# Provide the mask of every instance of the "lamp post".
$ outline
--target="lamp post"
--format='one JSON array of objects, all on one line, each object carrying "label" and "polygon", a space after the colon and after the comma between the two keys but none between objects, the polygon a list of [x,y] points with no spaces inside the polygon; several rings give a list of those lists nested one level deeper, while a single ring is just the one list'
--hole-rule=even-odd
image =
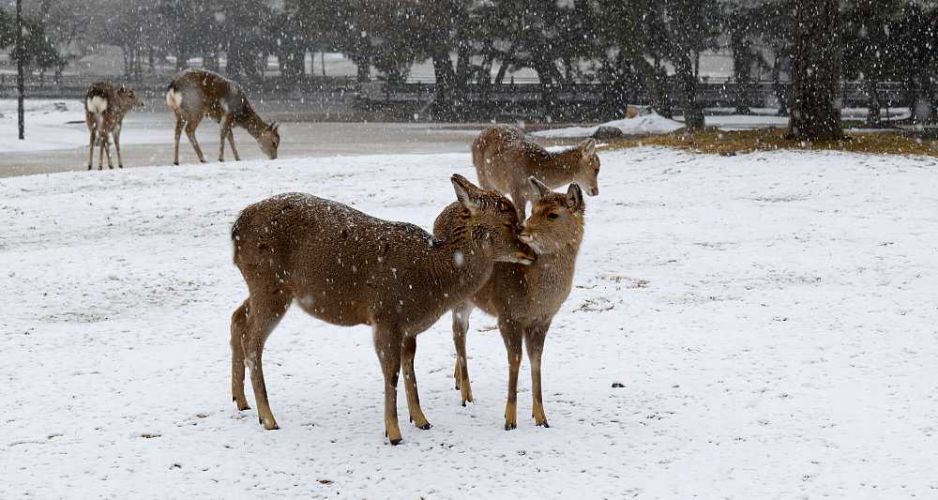
[{"label": "lamp post", "polygon": [[18,136],[20,140],[25,140],[24,107],[24,61],[25,55],[23,47],[22,24],[22,0],[16,0],[16,7],[15,34],[15,52],[17,56],[17,76],[18,98]]}]

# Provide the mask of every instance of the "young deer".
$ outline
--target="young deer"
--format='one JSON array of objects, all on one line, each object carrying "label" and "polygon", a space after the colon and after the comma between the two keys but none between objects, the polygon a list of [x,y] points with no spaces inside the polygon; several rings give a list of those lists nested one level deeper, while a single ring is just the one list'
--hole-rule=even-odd
[{"label": "young deer", "polygon": [[176,120],[174,143],[174,166],[179,164],[179,141],[184,125],[187,136],[201,163],[205,163],[205,159],[194,133],[206,113],[220,124],[220,138],[219,161],[224,161],[225,142],[227,138],[236,161],[240,160],[233,138],[233,126],[243,127],[257,142],[263,152],[271,159],[276,159],[280,139],[277,123],[266,124],[257,114],[238,84],[216,73],[207,70],[189,69],[177,75],[167,88],[166,103],[174,113]]},{"label": "young deer", "polygon": [[[531,216],[526,222],[520,238],[536,252],[538,258],[532,265],[524,267],[510,264],[497,263],[488,281],[467,301],[453,309],[453,333],[457,356],[455,371],[456,386],[461,392],[463,406],[473,400],[468,374],[466,354],[466,338],[469,316],[475,306],[496,317],[508,353],[509,371],[508,398],[505,413],[505,430],[516,429],[517,389],[518,373],[522,355],[521,350],[522,338],[526,346],[531,367],[533,402],[533,415],[536,425],[549,427],[542,402],[541,379],[541,356],[546,335],[552,320],[571,290],[576,258],[582,239],[584,227],[584,203],[581,189],[575,184],[571,184],[566,194],[555,193],[531,176],[530,181],[540,198],[533,207]],[[440,237],[450,234],[455,226],[454,214],[445,212],[435,221],[434,234]]]},{"label": "young deer", "polygon": [[244,208],[233,227],[234,259],[248,286],[249,296],[231,317],[232,397],[240,411],[249,408],[244,393],[245,364],[249,367],[260,422],[267,430],[278,428],[268,402],[262,364],[264,343],[295,298],[302,310],[328,323],[344,326],[365,324],[373,327],[375,346],[385,379],[385,432],[392,445],[401,442],[396,403],[398,374],[402,367],[410,418],[421,430],[431,428],[419,404],[414,368],[417,335],[430,327],[447,311],[464,301],[490,277],[495,261],[530,264],[535,254],[518,239],[519,222],[511,202],[495,192],[483,191],[459,175],[451,177],[461,211],[446,239],[437,239],[413,224],[380,220],[339,203],[303,194],[283,194]]},{"label": "young deer", "polygon": [[537,192],[528,180],[531,175],[552,189],[571,183],[577,183],[591,196],[599,195],[598,178],[601,163],[595,152],[597,143],[592,139],[586,139],[573,148],[557,153],[549,152],[542,147],[526,138],[524,132],[515,127],[500,125],[485,128],[474,141],[472,147],[473,161],[481,187],[510,195],[519,213],[519,218],[524,220],[527,202],[537,200]]},{"label": "young deer", "polygon": [[113,169],[110,151],[109,136],[113,136],[119,168],[123,168],[120,147],[120,134],[124,117],[132,108],[143,107],[143,102],[138,98],[133,90],[123,85],[117,88],[107,82],[98,82],[91,85],[85,96],[85,120],[90,133],[89,145],[88,170],[92,169],[95,141],[100,145],[99,162],[99,170],[103,169],[104,156],[106,155],[109,169]]}]

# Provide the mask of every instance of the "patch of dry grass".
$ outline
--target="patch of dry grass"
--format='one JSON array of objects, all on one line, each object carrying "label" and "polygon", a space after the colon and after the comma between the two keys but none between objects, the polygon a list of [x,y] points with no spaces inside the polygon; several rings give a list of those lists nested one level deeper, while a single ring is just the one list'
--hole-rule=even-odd
[{"label": "patch of dry grass", "polygon": [[674,147],[703,153],[729,156],[757,151],[767,151],[783,149],[792,150],[828,150],[876,154],[925,155],[938,157],[938,141],[914,137],[904,132],[894,131],[870,133],[848,133],[845,140],[815,142],[811,143],[786,139],[784,128],[767,128],[763,129],[740,131],[722,131],[715,129],[707,129],[694,133],[680,131],[670,134],[655,135],[609,141],[610,148],[623,148],[652,145]]}]

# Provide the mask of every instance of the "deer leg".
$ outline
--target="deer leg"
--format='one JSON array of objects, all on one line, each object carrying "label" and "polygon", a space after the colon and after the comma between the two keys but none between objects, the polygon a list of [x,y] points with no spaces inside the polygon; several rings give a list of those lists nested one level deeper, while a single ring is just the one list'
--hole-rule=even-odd
[{"label": "deer leg", "polygon": [[173,165],[179,165],[179,145],[180,139],[184,124],[184,122],[181,117],[177,115],[176,120],[175,132],[174,141],[174,158]]},{"label": "deer leg", "polygon": [[524,330],[524,340],[531,365],[532,387],[533,404],[532,415],[537,426],[549,427],[546,416],[542,400],[541,377],[541,358],[543,351],[543,347],[549,325],[545,325],[534,325]]},{"label": "deer leg", "polygon": [[94,149],[96,134],[94,129],[90,127],[89,132],[90,130],[89,147],[88,161],[87,165],[89,171],[92,169]]},{"label": "deer leg", "polygon": [[248,322],[247,316],[249,304],[249,300],[245,300],[235,311],[232,315],[230,333],[230,343],[232,351],[231,386],[232,398],[239,410],[246,410],[250,408],[246,399],[244,389],[245,365],[244,352],[242,340],[247,334]]},{"label": "deer leg", "polygon": [[500,321],[499,326],[507,351],[509,370],[508,397],[505,412],[505,430],[511,430],[517,428],[517,392],[518,374],[521,362],[522,352],[522,332],[518,325],[509,321]]},{"label": "deer leg", "polygon": [[454,377],[456,381],[456,388],[461,391],[462,406],[466,406],[466,402],[473,402],[473,398],[471,388],[468,372],[466,349],[466,337],[468,330],[469,318],[473,308],[471,304],[466,302],[453,309],[453,339],[457,354]]},{"label": "deer leg", "polygon": [[236,161],[240,161],[239,155],[235,146],[232,127],[229,126],[228,135],[227,133],[228,138],[235,160]]},{"label": "deer leg", "polygon": [[115,126],[113,133],[114,144],[117,156],[118,164],[118,168],[123,168],[120,147],[120,137],[121,125],[120,123]]},{"label": "deer leg", "polygon": [[105,155],[105,144],[107,137],[107,133],[102,133],[99,128],[97,140],[99,144],[99,170],[103,170],[104,159]]},{"label": "deer leg", "polygon": [[185,129],[187,136],[197,155],[201,163],[206,163],[204,156],[197,140],[195,132],[199,124],[199,120],[193,120],[186,123]]},{"label": "deer leg", "polygon": [[414,366],[414,361],[416,349],[416,336],[405,335],[402,340],[402,366],[410,420],[420,429],[427,430],[432,427],[422,410],[419,401],[419,395],[416,380]]},{"label": "deer leg", "polygon": [[102,144],[102,148],[106,155],[107,159],[108,168],[113,169],[112,159],[110,151],[110,133],[106,131],[103,135]]},{"label": "deer leg", "polygon": [[259,421],[267,430],[274,430],[279,428],[270,408],[263,371],[262,358],[264,344],[267,338],[282,317],[290,303],[290,299],[279,291],[264,295],[263,300],[254,300],[254,294],[249,304],[251,314],[248,317],[246,335],[242,337],[242,347],[245,359],[245,363],[250,369],[252,386],[254,391]]},{"label": "deer leg", "polygon": [[230,119],[228,114],[222,117],[220,124],[220,145],[218,161],[220,162],[224,162],[224,158],[225,142],[228,136],[228,132],[230,129]]},{"label": "deer leg", "polygon": [[381,364],[385,383],[385,410],[384,414],[386,435],[392,445],[397,445],[402,441],[397,412],[397,386],[401,363],[401,335],[392,329],[378,325],[375,329],[374,338],[375,347]]}]

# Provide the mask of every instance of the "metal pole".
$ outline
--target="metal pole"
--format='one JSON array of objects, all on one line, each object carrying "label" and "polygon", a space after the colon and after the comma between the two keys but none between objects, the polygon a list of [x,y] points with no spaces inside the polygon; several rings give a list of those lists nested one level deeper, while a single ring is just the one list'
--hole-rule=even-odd
[{"label": "metal pole", "polygon": [[16,0],[15,47],[15,51],[17,55],[17,76],[18,98],[18,123],[19,139],[24,141],[25,137],[24,110],[24,96],[25,92],[24,85],[24,60],[26,55],[23,48],[22,31],[22,0]]}]

